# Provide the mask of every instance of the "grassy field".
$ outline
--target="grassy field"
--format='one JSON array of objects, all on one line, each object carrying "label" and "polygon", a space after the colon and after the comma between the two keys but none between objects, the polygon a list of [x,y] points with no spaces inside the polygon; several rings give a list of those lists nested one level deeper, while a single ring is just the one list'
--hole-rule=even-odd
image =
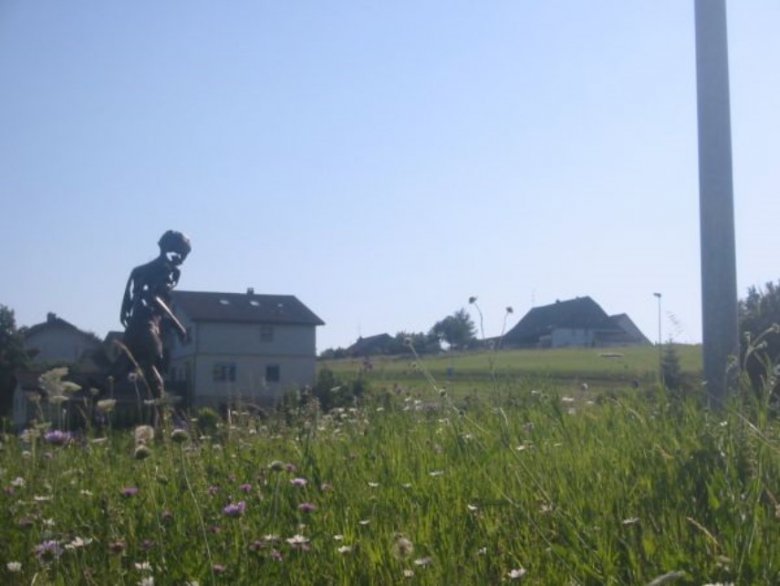
[{"label": "grassy field", "polygon": [[[258,419],[240,410],[216,425],[206,414],[182,427],[128,431],[89,430],[74,435],[43,424],[20,435],[4,435],[0,444],[0,584],[126,584],[148,586],[155,584],[532,584],[630,585],[635,584],[779,584],[780,576],[780,426],[764,406],[735,403],[719,413],[704,409],[695,391],[687,397],[671,396],[647,383],[642,392],[617,393],[592,387],[586,395],[571,396],[551,378],[545,383],[516,380],[465,400],[434,391],[424,398],[401,383],[367,393],[360,404],[323,413],[314,402],[296,404],[274,418]],[[406,376],[427,380],[424,364]]]},{"label": "grassy field", "polygon": [[[577,389],[584,383],[601,388],[631,388],[635,381],[645,386],[657,382],[659,359],[658,348],[650,346],[610,349],[590,349],[574,348],[568,349],[488,351],[445,354],[421,358],[410,355],[398,357],[371,357],[371,368],[367,371],[363,359],[345,359],[320,362],[320,366],[328,368],[346,379],[361,376],[372,383],[385,386],[399,384],[425,390],[431,385],[421,373],[422,369],[428,371],[440,385],[445,386],[456,395],[484,392],[500,387],[512,386],[519,382],[551,383],[561,388]],[[675,345],[682,369],[693,382],[699,378],[701,370],[701,347],[697,345]]]}]

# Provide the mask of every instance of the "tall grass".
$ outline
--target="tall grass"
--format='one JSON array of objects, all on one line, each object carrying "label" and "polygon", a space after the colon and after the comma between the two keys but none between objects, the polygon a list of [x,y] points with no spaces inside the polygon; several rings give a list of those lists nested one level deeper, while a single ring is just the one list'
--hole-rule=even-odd
[{"label": "tall grass", "polygon": [[130,432],[114,432],[104,439],[88,435],[64,441],[32,433],[3,437],[0,453],[0,580],[5,584],[351,584],[490,584],[516,580],[531,584],[643,584],[672,571],[681,585],[713,583],[766,584],[780,583],[780,550],[778,426],[771,418],[750,421],[734,410],[715,413],[702,409],[696,398],[671,399],[660,393],[637,398],[593,393],[590,399],[560,396],[555,388],[516,384],[492,395],[454,404],[448,394],[421,399],[399,387],[358,408],[322,413],[310,404],[293,425],[239,415],[207,437],[197,429],[160,432],[140,454]]}]

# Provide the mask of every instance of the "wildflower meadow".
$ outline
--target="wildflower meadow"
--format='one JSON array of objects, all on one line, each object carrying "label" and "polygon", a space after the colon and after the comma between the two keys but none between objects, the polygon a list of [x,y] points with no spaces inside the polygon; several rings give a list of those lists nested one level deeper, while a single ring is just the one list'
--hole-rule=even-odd
[{"label": "wildflower meadow", "polygon": [[358,402],[324,411],[316,400],[299,401],[285,413],[260,416],[238,408],[224,421],[166,419],[159,428],[62,430],[53,422],[1,437],[0,451],[0,584],[138,584],[506,584],[780,584],[780,429],[768,403],[747,396],[720,410],[708,410],[698,392],[672,395],[659,386],[638,391],[591,390],[570,395],[555,385],[515,381],[461,400],[438,388],[432,377],[428,394],[399,385],[367,392]]}]

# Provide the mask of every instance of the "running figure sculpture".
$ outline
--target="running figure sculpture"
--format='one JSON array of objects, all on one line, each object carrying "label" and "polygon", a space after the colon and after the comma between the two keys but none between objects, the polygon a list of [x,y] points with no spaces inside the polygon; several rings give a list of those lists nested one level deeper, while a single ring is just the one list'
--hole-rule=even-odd
[{"label": "running figure sculpture", "polygon": [[153,398],[161,399],[164,389],[162,374],[164,370],[164,331],[172,326],[182,340],[186,340],[187,334],[186,330],[174,315],[170,308],[170,294],[180,279],[180,266],[191,251],[190,240],[180,232],[169,230],[163,234],[159,241],[160,254],[157,258],[132,270],[127,283],[121,307],[120,321],[125,328],[124,343],[145,379]]}]

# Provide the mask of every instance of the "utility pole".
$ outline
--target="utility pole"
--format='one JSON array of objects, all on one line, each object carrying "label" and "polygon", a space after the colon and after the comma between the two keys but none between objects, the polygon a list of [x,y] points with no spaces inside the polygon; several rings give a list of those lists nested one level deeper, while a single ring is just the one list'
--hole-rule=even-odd
[{"label": "utility pole", "polygon": [[737,370],[731,360],[739,355],[739,342],[737,308],[736,264],[733,197],[726,4],[724,0],[695,0],[696,58],[697,86],[700,211],[703,338],[703,358],[704,374],[710,405],[714,407],[723,407],[736,382]]}]

